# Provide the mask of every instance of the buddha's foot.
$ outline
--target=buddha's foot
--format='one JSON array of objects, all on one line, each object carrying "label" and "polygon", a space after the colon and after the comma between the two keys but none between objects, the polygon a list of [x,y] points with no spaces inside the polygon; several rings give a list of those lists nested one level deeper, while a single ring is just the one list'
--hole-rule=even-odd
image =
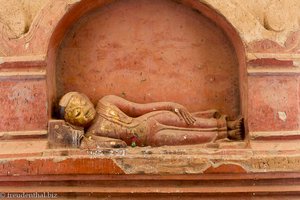
[{"label": "buddha's foot", "polygon": [[243,138],[242,134],[240,130],[232,130],[228,131],[228,138],[232,140],[242,140]]},{"label": "buddha's foot", "polygon": [[240,129],[243,127],[243,118],[241,117],[240,116],[237,120],[233,121],[227,121],[227,127],[229,130],[233,130]]},{"label": "buddha's foot", "polygon": [[244,121],[242,117],[238,118],[237,120],[233,121],[229,121],[227,122],[228,130],[228,138],[234,140],[240,140],[244,139],[244,124],[243,120]]},{"label": "buddha's foot", "polygon": [[81,141],[80,149],[90,149],[107,148],[123,148],[127,147],[127,145],[124,141],[116,139],[105,137],[96,136],[92,135],[93,136],[84,136],[84,137]]}]

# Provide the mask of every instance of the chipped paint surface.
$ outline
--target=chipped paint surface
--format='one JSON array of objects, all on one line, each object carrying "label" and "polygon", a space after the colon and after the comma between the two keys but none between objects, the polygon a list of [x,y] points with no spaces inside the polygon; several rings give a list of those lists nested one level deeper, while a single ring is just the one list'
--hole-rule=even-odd
[{"label": "chipped paint surface", "polygon": [[24,81],[20,80],[12,80],[8,81],[0,81],[0,93],[1,91],[0,102],[1,106],[0,109],[0,113],[2,113],[0,127],[0,131],[26,131],[41,130],[46,129],[47,123],[48,117],[47,119],[46,94],[46,85],[45,81],[35,80],[30,80]]},{"label": "chipped paint surface", "polygon": [[[239,0],[201,0],[197,1],[185,0],[195,7],[202,3],[208,5],[212,10],[212,14],[218,14],[226,19],[238,33],[237,40],[241,39],[245,47],[246,53],[251,53],[253,57],[262,57],[272,59],[277,56],[283,56],[285,61],[286,60],[296,66],[299,61],[299,14],[298,10],[300,1],[296,0],[286,0],[282,1],[272,0],[265,0],[259,1],[251,0],[247,1]],[[0,55],[5,56],[46,55],[49,49],[53,45],[50,41],[50,38],[59,43],[62,38],[55,38],[56,33],[61,32],[68,31],[63,28],[69,27],[68,22],[61,20],[65,17],[69,19],[78,17],[75,8],[85,2],[90,8],[101,7],[102,3],[111,1],[97,1],[96,3],[89,0],[85,1],[81,0],[59,0],[55,1],[47,0],[36,1],[28,0],[13,0],[9,1],[1,0],[1,5],[5,5],[0,8],[0,34],[3,38],[0,41]],[[250,131],[286,131],[299,130],[300,126],[299,103],[299,77],[295,76],[299,73],[299,69],[291,65],[289,70],[284,66],[275,66],[281,69],[272,74],[278,76],[283,72],[287,73],[289,77],[283,77],[279,79],[288,79],[287,81],[279,82],[274,81],[278,94],[274,97],[265,90],[273,80],[268,80],[270,77],[261,77],[266,80],[259,80],[263,73],[258,73],[246,80],[241,80],[242,83],[249,82],[249,91],[241,91],[249,95],[244,101],[248,102],[246,106],[249,111],[249,115],[245,117],[250,120],[248,124]],[[6,128],[10,125],[9,120],[5,120],[6,131],[18,130],[22,125],[17,125],[13,128]],[[270,72],[274,72],[273,66],[260,66],[265,67],[263,72],[270,76]],[[37,123],[39,124],[33,128],[38,129],[46,128],[44,121]],[[286,120],[279,119],[278,112],[286,112]],[[271,122],[264,126],[262,124],[262,119]],[[140,81],[144,84],[149,80],[142,77]],[[43,90],[49,90],[50,98],[53,92],[51,87]],[[203,70],[203,65],[195,65],[197,69]],[[214,81],[214,77],[208,77],[208,81]],[[55,30],[60,22],[62,22],[62,26]],[[148,98],[152,99],[153,93],[146,93],[151,94]],[[282,95],[289,95],[285,100]],[[51,70],[47,70],[48,74],[52,74]],[[272,86],[270,92],[275,89]],[[219,24],[218,19],[215,24]],[[234,43],[236,38],[232,38]],[[291,92],[286,93],[287,89]],[[50,77],[48,81],[54,78]],[[73,23],[71,19],[69,23]],[[4,113],[8,113],[5,109]],[[13,118],[16,116],[8,116]]]},{"label": "chipped paint surface", "polygon": [[[207,4],[215,9],[224,16],[239,30],[240,34],[244,37],[245,41],[250,42],[262,39],[271,39],[283,45],[289,33],[299,29],[299,21],[300,15],[297,8],[300,6],[298,0],[284,0],[286,1],[266,0],[259,1],[251,0],[247,1],[239,0],[228,0],[224,1],[214,0],[200,0],[198,1]],[[19,37],[26,32],[26,31],[32,24],[35,17],[43,7],[52,2],[48,0],[33,1],[31,0],[11,0],[9,1],[1,0],[1,5],[6,5],[1,7],[0,12],[0,21],[5,25],[5,29],[10,37]],[[83,0],[69,0],[65,4],[66,6],[75,5]],[[11,17],[12,12],[20,13]]]},{"label": "chipped paint surface", "polygon": [[[262,69],[262,73],[249,73],[242,83],[248,82],[249,86],[245,92],[249,95],[246,100],[248,108],[247,119],[250,132],[253,131],[259,137],[283,139],[287,136],[293,139],[270,147],[266,140],[259,144],[252,145],[250,150],[244,145],[232,145],[227,149],[200,146],[178,147],[121,149],[117,150],[105,149],[94,151],[62,150],[42,150],[35,153],[28,144],[16,147],[8,153],[0,152],[0,175],[12,175],[74,174],[187,174],[220,173],[293,172],[300,172],[300,151],[297,143],[290,144],[295,137],[299,138],[300,120],[299,65],[300,61],[299,52],[300,39],[299,14],[299,0],[251,0],[247,1],[241,0],[200,0],[188,2],[202,2],[210,7],[220,15],[225,17],[230,24],[234,27],[245,46],[246,53],[253,59],[261,60],[254,63],[248,62],[257,70]],[[57,26],[68,13],[77,14],[71,9],[85,0],[47,0],[43,1],[23,0],[0,0],[2,6],[0,10],[0,56],[10,56],[16,59],[22,55],[46,55],[53,43],[49,42],[56,30]],[[45,129],[47,121],[47,90],[45,80],[38,80],[32,79],[17,81],[8,78],[0,83],[0,90],[2,95],[0,99],[1,106],[0,111],[5,114],[1,120],[0,131],[18,131]],[[30,69],[24,63],[20,62],[12,67],[18,67],[29,73]],[[64,21],[58,32],[71,25]],[[142,76],[139,83],[145,84],[150,80]],[[205,65],[195,65],[198,70],[203,70]],[[211,76],[207,80],[212,83],[217,79]],[[154,93],[146,92],[148,98],[152,98]],[[0,69],[5,68],[1,64],[4,60],[0,57]],[[286,150],[286,145],[295,148]],[[260,146],[269,147],[262,150]],[[129,95],[123,91],[121,95]]]},{"label": "chipped paint surface", "polygon": [[[287,144],[281,142],[257,143],[252,143],[253,149],[246,148],[241,144],[224,141],[217,146],[209,147],[205,145],[175,146],[163,147],[142,147],[113,149],[109,148],[90,150],[68,149],[48,149],[46,140],[41,142],[35,141],[27,142],[21,141],[0,143],[0,175],[12,175],[16,174],[23,175],[78,174],[153,174],[161,175],[179,174],[199,174],[208,173],[212,174],[219,173],[241,173],[274,172],[285,172],[300,171],[300,147],[295,146],[298,142]],[[19,147],[27,145],[27,151],[23,150]]]},{"label": "chipped paint surface", "polygon": [[53,158],[47,158],[15,159],[8,159],[4,161],[2,159],[0,162],[0,175],[3,176],[9,175],[10,176],[39,175],[72,174],[125,174],[111,159],[107,158],[97,159],[93,159],[85,157],[78,158],[74,157],[55,157]]},{"label": "chipped paint surface", "polygon": [[285,122],[287,119],[287,117],[286,112],[278,112],[278,115],[279,119]]},{"label": "chipped paint surface", "polygon": [[54,151],[48,150],[43,154],[44,156],[31,157],[27,159],[23,158],[4,158],[0,159],[0,163],[1,175],[36,175],[59,174],[155,174],[159,175],[178,174],[226,173],[246,173],[269,172],[279,172],[300,171],[300,151],[285,155],[281,154],[276,151],[271,152],[265,151],[257,151],[248,149],[225,149],[221,150],[213,149],[203,149],[179,148],[179,150],[174,148],[149,148],[107,149],[99,149],[91,155],[91,151],[81,150],[58,150]]}]

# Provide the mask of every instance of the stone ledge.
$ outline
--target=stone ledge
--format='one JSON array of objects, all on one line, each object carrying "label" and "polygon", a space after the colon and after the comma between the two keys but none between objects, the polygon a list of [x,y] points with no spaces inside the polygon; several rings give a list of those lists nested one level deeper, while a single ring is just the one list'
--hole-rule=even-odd
[{"label": "stone ledge", "polygon": [[58,195],[58,199],[74,198],[79,199],[93,198],[98,199],[166,199],[217,199],[246,199],[277,198],[281,199],[287,195],[289,199],[298,199],[300,192],[300,150],[294,146],[298,141],[280,143],[273,141],[256,141],[249,144],[250,148],[246,148],[245,143],[220,144],[218,149],[214,145],[203,147],[203,145],[153,148],[149,147],[120,149],[100,149],[92,151],[73,149],[48,149],[46,139],[0,141],[0,194],[17,193],[40,193],[49,192]]},{"label": "stone ledge", "polygon": [[300,70],[298,67],[282,68],[275,68],[271,69],[267,67],[258,67],[254,68],[252,67],[248,67],[247,72],[249,76],[299,76],[300,74]]},{"label": "stone ledge", "polygon": [[34,66],[46,66],[46,55],[32,55],[30,56],[16,56],[0,57],[0,68],[7,67],[11,67],[17,64],[23,67]]},{"label": "stone ledge", "polygon": [[240,147],[236,144],[231,147],[204,147],[200,145],[171,147],[161,147],[157,148],[145,147],[118,149],[105,149],[89,150],[67,149],[47,149],[47,140],[31,140],[33,141],[5,142],[1,142],[1,149],[7,149],[1,151],[0,158],[0,176],[32,176],[76,174],[95,174],[108,175],[125,174],[172,175],[219,173],[233,173],[244,174],[266,172],[300,172],[300,149],[287,149],[292,143],[283,144],[274,142],[261,142],[252,143],[250,148]]}]

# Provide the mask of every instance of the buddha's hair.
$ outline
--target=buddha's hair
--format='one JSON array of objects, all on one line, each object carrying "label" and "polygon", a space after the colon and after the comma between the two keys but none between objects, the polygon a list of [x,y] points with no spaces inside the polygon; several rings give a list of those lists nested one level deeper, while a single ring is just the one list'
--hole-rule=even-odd
[{"label": "buddha's hair", "polygon": [[59,102],[59,112],[60,118],[64,118],[65,113],[65,109],[68,105],[73,96],[78,95],[80,95],[80,93],[76,92],[70,92],[66,94],[61,98],[61,100]]}]

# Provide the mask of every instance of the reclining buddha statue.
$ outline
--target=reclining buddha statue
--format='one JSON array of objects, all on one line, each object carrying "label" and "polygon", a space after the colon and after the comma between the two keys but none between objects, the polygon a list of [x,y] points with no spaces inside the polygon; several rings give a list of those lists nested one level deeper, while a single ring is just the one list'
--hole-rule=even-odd
[{"label": "reclining buddha statue", "polygon": [[[112,95],[105,96],[99,100],[96,109],[87,96],[81,93],[75,92],[69,92],[62,97],[59,103],[60,113],[66,122],[72,126],[85,128],[85,133],[78,136],[78,144],[81,148],[100,147],[124,147],[128,145],[135,146],[153,146],[176,145],[184,145],[212,143],[217,140],[227,138],[233,140],[239,140],[243,139],[243,119],[239,118],[236,120],[230,121],[227,116],[221,114],[215,110],[210,110],[202,112],[191,113],[183,106],[177,103],[169,102],[158,102],[143,104],[136,103],[128,101],[120,97]],[[68,133],[73,134],[74,132]]]}]

